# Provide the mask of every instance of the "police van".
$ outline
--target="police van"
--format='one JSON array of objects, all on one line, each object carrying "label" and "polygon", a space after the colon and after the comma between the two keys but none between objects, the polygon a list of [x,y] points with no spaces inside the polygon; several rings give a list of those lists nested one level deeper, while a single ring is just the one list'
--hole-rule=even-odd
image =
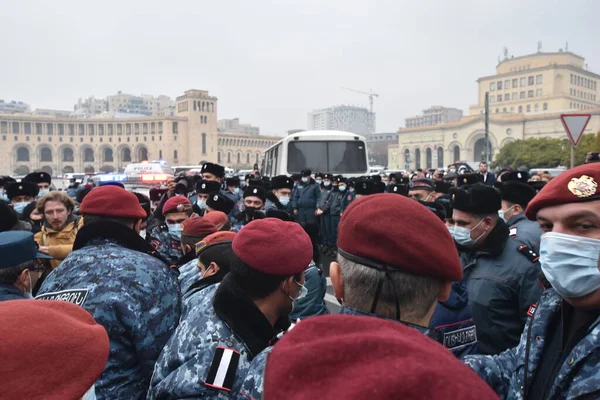
[{"label": "police van", "polygon": [[125,185],[129,186],[154,187],[166,187],[168,180],[174,178],[174,171],[165,161],[152,161],[151,162],[147,162],[128,164],[122,174],[112,175],[117,179],[111,179],[120,181]]}]

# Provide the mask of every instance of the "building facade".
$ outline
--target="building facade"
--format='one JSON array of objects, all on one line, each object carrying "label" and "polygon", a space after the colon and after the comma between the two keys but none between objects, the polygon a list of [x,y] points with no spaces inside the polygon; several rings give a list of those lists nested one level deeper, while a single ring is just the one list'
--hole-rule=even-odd
[{"label": "building facade", "polygon": [[74,105],[74,111],[73,115],[79,117],[86,117],[101,114],[108,111],[108,103],[106,99],[97,99],[93,96],[86,99],[79,98],[77,104]]},{"label": "building facade", "polygon": [[366,135],[375,133],[376,115],[365,108],[350,106],[335,106],[330,108],[315,110],[308,114],[308,130],[336,130],[349,132],[361,135]]},{"label": "building facade", "polygon": [[[560,116],[564,113],[590,113],[591,117],[584,134],[597,133],[600,129],[600,105],[597,101],[597,82],[600,76],[585,69],[584,59],[578,55],[560,51],[556,53],[538,53],[531,55],[506,59],[497,66],[497,75],[479,78],[478,103],[470,108],[471,115],[463,117],[458,121],[432,126],[398,129],[398,145],[388,147],[389,168],[412,170],[419,168],[430,168],[443,167],[458,160],[475,162],[482,161],[486,144],[492,157],[506,144],[516,140],[542,137],[568,140]],[[483,114],[486,91],[490,97],[489,142],[485,142],[485,118]]]},{"label": "building facade", "polygon": [[366,136],[369,161],[369,165],[378,165],[387,166],[389,162],[388,148],[392,143],[397,145],[399,137],[397,131],[392,133],[377,133]]},{"label": "building facade", "polygon": [[[54,115],[14,114],[0,114],[0,175],[23,175],[30,172],[42,170],[54,176],[72,172],[110,172],[123,170],[127,164],[147,160],[165,160],[171,165],[197,165],[206,162],[218,162],[220,157],[223,165],[236,168],[236,164],[247,166],[248,153],[253,164],[257,159],[260,164],[263,149],[275,142],[277,137],[264,137],[260,135],[245,135],[227,135],[220,140],[217,129],[218,99],[203,90],[189,90],[176,99],[176,115],[127,118],[101,117],[83,118],[63,117]],[[232,162],[227,162],[230,153]]]},{"label": "building facade", "polygon": [[490,113],[522,113],[526,114],[563,111],[568,110],[585,110],[600,107],[600,100],[598,84],[600,76],[586,69],[584,57],[569,52],[560,51],[553,53],[538,53],[520,57],[506,58],[497,65],[495,75],[478,78],[478,103],[470,107],[470,115],[483,113],[485,104],[485,93],[489,93]]},{"label": "building facade", "polygon": [[217,124],[219,132],[232,133],[253,134],[257,135],[260,134],[260,128],[253,126],[249,124],[240,124],[238,117],[233,119],[225,119],[219,120]]},{"label": "building facade", "polygon": [[174,109],[173,100],[169,97],[164,95],[160,95],[156,97],[143,94],[139,96],[123,93],[119,91],[116,95],[107,96],[107,111],[113,113],[123,113],[138,114],[148,116],[170,116],[170,110]]},{"label": "building facade", "polygon": [[430,108],[423,110],[423,115],[405,118],[405,127],[410,128],[428,126],[457,121],[461,119],[463,115],[463,111],[455,108],[450,108],[439,106],[431,106]]},{"label": "building facade", "polygon": [[24,102],[18,101],[9,101],[5,102],[4,100],[0,100],[0,114],[24,113],[30,112],[30,106]]}]

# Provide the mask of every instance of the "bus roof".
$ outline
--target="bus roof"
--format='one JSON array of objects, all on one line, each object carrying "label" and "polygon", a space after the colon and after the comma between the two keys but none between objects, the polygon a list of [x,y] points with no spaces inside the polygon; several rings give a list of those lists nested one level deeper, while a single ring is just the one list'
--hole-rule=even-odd
[{"label": "bus roof", "polygon": [[283,142],[287,142],[292,141],[297,139],[295,138],[303,139],[318,138],[322,139],[339,140],[359,138],[355,140],[366,140],[364,136],[349,132],[333,130],[320,130],[316,131],[305,131],[292,134],[284,137],[279,141],[262,152],[265,152]]}]

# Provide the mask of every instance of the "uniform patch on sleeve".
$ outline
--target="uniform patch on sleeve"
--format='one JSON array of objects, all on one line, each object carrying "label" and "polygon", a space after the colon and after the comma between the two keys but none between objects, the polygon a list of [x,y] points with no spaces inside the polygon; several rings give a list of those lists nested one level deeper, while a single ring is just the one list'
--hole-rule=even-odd
[{"label": "uniform patch on sleeve", "polygon": [[155,239],[154,239],[152,240],[151,240],[150,244],[154,249],[158,250],[162,245],[162,244],[159,240]]},{"label": "uniform patch on sleeve", "polygon": [[518,230],[517,226],[511,226],[509,229],[509,235],[514,238],[515,237],[517,236],[517,232]]},{"label": "uniform patch on sleeve", "polygon": [[62,301],[71,303],[75,304],[79,306],[83,306],[88,294],[88,289],[71,289],[69,290],[63,290],[63,291],[47,293],[36,296],[36,299],[41,300],[47,300]]},{"label": "uniform patch on sleeve", "polygon": [[450,350],[455,349],[472,344],[477,342],[477,337],[476,330],[475,326],[469,327],[449,332],[445,332],[443,338],[443,345]]},{"label": "uniform patch on sleeve", "polygon": [[518,251],[522,254],[530,261],[533,263],[537,262],[539,259],[539,255],[535,252],[528,246],[527,245],[523,245],[518,247]]},{"label": "uniform patch on sleeve", "polygon": [[528,309],[527,314],[528,316],[533,317],[537,308],[537,304],[532,304]]},{"label": "uniform patch on sleeve", "polygon": [[205,385],[213,388],[230,392],[232,389],[240,357],[240,353],[235,350],[223,347],[217,347],[208,375],[205,381]]}]

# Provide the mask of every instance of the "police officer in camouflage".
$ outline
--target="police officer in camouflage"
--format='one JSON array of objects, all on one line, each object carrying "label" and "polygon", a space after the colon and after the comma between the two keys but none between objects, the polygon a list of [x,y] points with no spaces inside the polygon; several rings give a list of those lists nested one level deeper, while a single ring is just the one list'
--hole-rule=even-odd
[{"label": "police officer in camouflage", "polygon": [[586,164],[567,171],[550,181],[529,204],[526,210],[527,217],[538,222],[543,232],[540,248],[540,259],[542,271],[552,287],[545,291],[538,304],[530,307],[528,321],[517,346],[497,356],[469,356],[463,360],[488,383],[502,398],[509,399],[547,400],[568,399],[600,399],[600,370],[597,363],[600,358],[600,273],[598,269],[600,248],[600,164]]},{"label": "police officer in camouflage", "polygon": [[312,245],[309,237],[298,224],[271,218],[252,221],[234,237],[232,247],[236,257],[231,266],[231,272],[224,277],[221,283],[210,286],[189,299],[195,304],[188,304],[179,326],[165,347],[155,367],[148,399],[227,399],[237,395],[252,359],[268,346],[273,339],[290,326],[289,316],[295,300],[305,295],[304,272],[312,257]]},{"label": "police officer in camouflage", "polygon": [[192,205],[186,197],[182,196],[175,196],[166,201],[162,209],[163,211],[164,223],[154,228],[150,233],[150,244],[157,250],[159,254],[171,264],[175,264],[184,254],[180,243],[182,228],[182,223],[193,215]]},{"label": "police officer in camouflage", "polygon": [[181,243],[184,254],[175,264],[179,271],[178,279],[180,287],[181,293],[185,293],[191,284],[200,278],[200,272],[197,265],[196,244],[201,241],[207,236],[218,231],[216,226],[211,222],[203,217],[193,216],[182,223],[183,228],[181,236]]},{"label": "police officer in camouflage", "polygon": [[[462,277],[461,265],[451,237],[443,222],[433,213],[417,202],[407,197],[383,193],[366,196],[354,201],[345,212],[339,225],[338,252],[337,262],[333,262],[330,267],[330,275],[335,295],[344,305],[339,313],[375,317],[393,320],[413,328],[441,344],[458,355],[477,344],[474,323],[469,320],[438,329],[429,329],[430,321],[438,302],[447,300],[451,290],[452,282],[460,281]],[[388,226],[410,226],[410,229],[390,230]]]},{"label": "police officer in camouflage", "polygon": [[139,236],[139,230],[146,213],[139,204],[137,197],[118,186],[103,186],[92,190],[85,198],[80,208],[86,224],[79,230],[72,252],[44,281],[36,299],[68,301],[85,308],[107,331],[110,339],[110,354],[105,369],[96,384],[97,399],[142,399],[146,396],[153,368],[160,352],[178,324],[180,313],[180,295],[176,278],[164,261],[156,257],[154,249]]},{"label": "police officer in camouflage", "polygon": [[538,301],[543,289],[538,279],[539,266],[536,255],[522,248],[522,244],[509,237],[508,225],[497,215],[501,205],[501,196],[495,188],[481,183],[451,189],[450,194],[454,225],[449,229],[457,244],[463,269],[469,301],[479,340],[479,351],[484,354],[497,354],[516,345],[525,324],[530,306]]}]

